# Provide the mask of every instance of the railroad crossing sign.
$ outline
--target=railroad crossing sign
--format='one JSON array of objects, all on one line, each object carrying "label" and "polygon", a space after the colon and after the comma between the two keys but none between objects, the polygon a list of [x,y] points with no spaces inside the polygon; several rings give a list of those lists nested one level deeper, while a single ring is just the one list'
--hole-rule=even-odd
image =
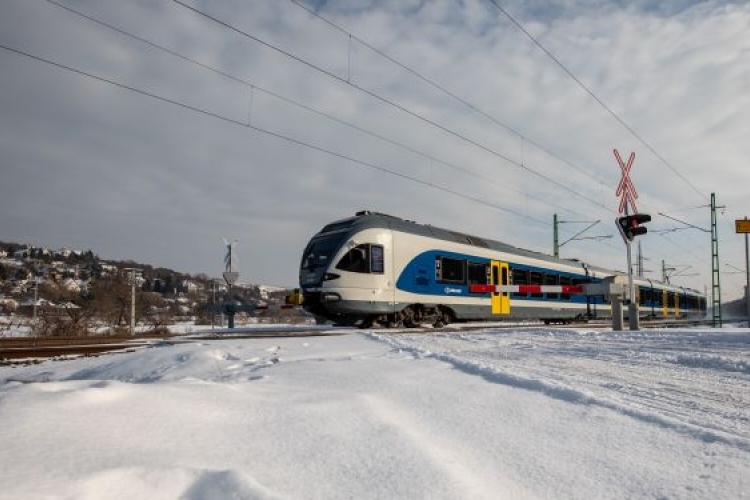
[{"label": "railroad crossing sign", "polygon": [[619,213],[628,213],[627,209],[629,203],[633,213],[638,213],[635,203],[638,196],[629,174],[633,164],[635,156],[634,151],[630,155],[627,164],[624,163],[617,149],[614,149],[614,154],[619,164],[622,171],[622,177],[616,191],[616,195],[621,198],[619,209]]}]

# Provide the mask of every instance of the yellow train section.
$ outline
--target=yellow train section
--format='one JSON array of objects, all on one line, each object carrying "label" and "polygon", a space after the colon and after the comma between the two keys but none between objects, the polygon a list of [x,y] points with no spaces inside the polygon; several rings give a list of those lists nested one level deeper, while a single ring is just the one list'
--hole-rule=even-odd
[{"label": "yellow train section", "polygon": [[[509,293],[505,292],[492,292],[491,297],[491,306],[493,315],[510,315],[510,302]],[[491,261],[491,279],[490,283],[493,285],[509,285],[509,267],[508,263],[496,261]]]}]

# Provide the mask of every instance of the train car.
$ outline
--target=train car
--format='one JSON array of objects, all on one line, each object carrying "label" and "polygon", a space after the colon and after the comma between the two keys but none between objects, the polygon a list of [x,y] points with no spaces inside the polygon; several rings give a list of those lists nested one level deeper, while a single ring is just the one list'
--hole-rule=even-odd
[{"label": "train car", "polygon": [[641,316],[650,319],[680,319],[705,317],[707,310],[707,301],[704,295],[694,290],[687,288],[651,280],[636,279],[637,291],[636,292]]},{"label": "train car", "polygon": [[[475,320],[536,319],[548,322],[565,322],[611,316],[611,307],[601,297],[556,293],[493,293],[472,291],[472,285],[502,285],[523,284],[544,286],[594,283],[619,274],[575,260],[561,259],[491,240],[422,224],[375,212],[363,211],[352,217],[330,223],[311,239],[303,253],[300,268],[300,285],[303,306],[320,320],[329,320],[342,324],[368,327],[375,323],[385,326],[413,326],[428,322],[438,326],[456,321]],[[695,301],[685,299],[671,288],[662,296],[672,314],[683,304],[682,314],[686,314]],[[648,306],[655,308],[653,298],[666,289],[661,284],[640,280],[638,290]],[[669,308],[669,297],[676,301],[674,307]]]}]

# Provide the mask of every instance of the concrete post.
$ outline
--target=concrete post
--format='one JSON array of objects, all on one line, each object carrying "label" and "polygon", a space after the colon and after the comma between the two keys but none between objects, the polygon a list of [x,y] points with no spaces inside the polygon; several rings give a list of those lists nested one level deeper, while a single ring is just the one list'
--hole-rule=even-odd
[{"label": "concrete post", "polygon": [[612,312],[612,327],[613,331],[623,331],[623,311],[622,296],[618,295],[612,295],[610,298],[611,302]]}]

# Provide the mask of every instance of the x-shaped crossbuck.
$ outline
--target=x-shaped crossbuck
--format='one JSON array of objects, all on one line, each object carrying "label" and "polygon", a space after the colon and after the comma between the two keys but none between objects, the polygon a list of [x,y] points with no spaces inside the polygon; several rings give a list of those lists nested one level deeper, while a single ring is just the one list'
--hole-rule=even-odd
[{"label": "x-shaped crossbuck", "polygon": [[631,154],[626,165],[623,161],[617,149],[614,149],[614,153],[622,171],[622,177],[616,191],[616,195],[622,198],[620,203],[619,212],[622,213],[626,212],[628,202],[632,208],[634,214],[638,212],[634,201],[638,198],[637,192],[629,176],[630,171],[634,162],[635,154],[633,151]]}]

